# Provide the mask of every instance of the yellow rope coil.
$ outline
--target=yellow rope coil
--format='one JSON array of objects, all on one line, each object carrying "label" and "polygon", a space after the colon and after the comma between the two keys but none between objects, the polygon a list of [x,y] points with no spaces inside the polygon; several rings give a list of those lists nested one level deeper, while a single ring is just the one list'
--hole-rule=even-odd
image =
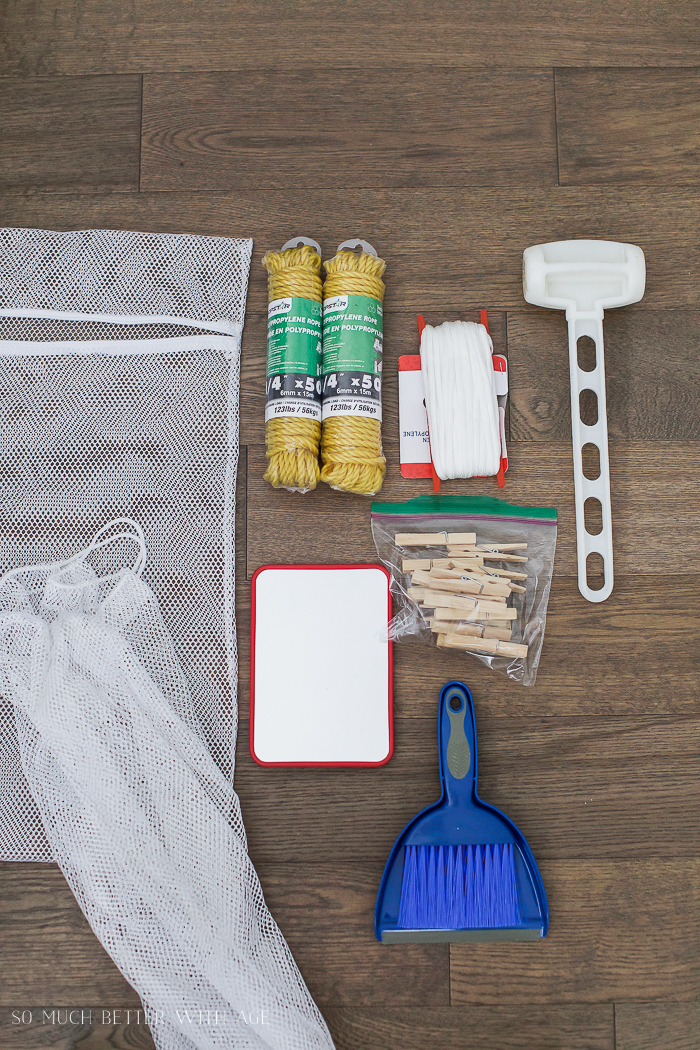
[{"label": "yellow rope coil", "polygon": [[[371,495],[380,491],[386,468],[386,462],[382,450],[380,421],[348,415],[324,418],[321,447],[322,461],[321,480],[338,490]],[[358,295],[367,296],[383,302],[385,286],[381,278],[387,265],[384,261],[364,251],[359,254],[348,250],[342,250],[324,264],[326,275],[323,292],[324,300],[340,295]]]},{"label": "yellow rope coil", "polygon": [[[268,419],[265,432],[268,467],[264,477],[271,485],[304,492],[315,488],[320,476],[318,458],[322,424],[318,420],[296,417]],[[262,258],[262,264],[268,273],[268,296],[270,302],[287,297],[297,297],[322,303],[321,257],[312,246],[286,248],[282,252],[270,251]]]}]

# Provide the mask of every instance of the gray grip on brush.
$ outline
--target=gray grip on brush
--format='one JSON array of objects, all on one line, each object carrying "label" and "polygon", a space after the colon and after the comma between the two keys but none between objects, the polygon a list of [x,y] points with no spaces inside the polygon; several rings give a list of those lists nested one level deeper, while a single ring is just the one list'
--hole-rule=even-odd
[{"label": "gray grip on brush", "polygon": [[468,705],[464,704],[461,711],[456,712],[451,709],[448,701],[446,708],[450,721],[450,735],[446,751],[447,766],[452,776],[458,780],[464,779],[469,770],[471,762],[471,756],[464,729],[464,721]]}]

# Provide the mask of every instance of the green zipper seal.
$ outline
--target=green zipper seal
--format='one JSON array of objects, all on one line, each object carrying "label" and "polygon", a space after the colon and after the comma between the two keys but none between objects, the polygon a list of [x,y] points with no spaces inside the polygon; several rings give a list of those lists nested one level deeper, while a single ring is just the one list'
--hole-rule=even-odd
[{"label": "green zipper seal", "polygon": [[524,506],[511,504],[497,498],[488,496],[425,495],[404,502],[372,503],[371,514],[408,515],[477,515],[519,518],[529,518],[553,521],[557,519],[557,508]]}]

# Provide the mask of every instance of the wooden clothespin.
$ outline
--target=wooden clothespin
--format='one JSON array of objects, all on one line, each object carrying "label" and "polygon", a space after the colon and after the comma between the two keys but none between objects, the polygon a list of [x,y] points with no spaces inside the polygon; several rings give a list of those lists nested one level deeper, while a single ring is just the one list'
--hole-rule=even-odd
[{"label": "wooden clothespin", "polygon": [[457,584],[468,582],[478,585],[477,591],[467,589],[466,593],[479,593],[485,596],[492,594],[506,597],[511,593],[510,581],[499,581],[475,570],[463,569],[446,569],[432,567],[429,573],[429,579],[434,580],[440,579],[452,581]]},{"label": "wooden clothespin", "polygon": [[428,620],[432,632],[438,634],[446,634],[454,632],[461,635],[478,637],[495,638],[506,641],[510,640],[512,633],[510,627],[496,627],[486,624],[460,622],[456,624],[449,621],[441,621],[431,616]]},{"label": "wooden clothespin", "polygon": [[[489,567],[484,566],[483,571],[489,576],[494,576],[512,580],[527,580],[527,574],[519,572],[502,570],[488,566]],[[454,567],[461,567],[461,560],[457,561],[453,560]]]},{"label": "wooden clothespin", "polygon": [[424,596],[424,603],[433,608],[450,609],[464,614],[461,618],[467,620],[479,620],[489,617],[504,620],[517,619],[517,610],[494,600],[485,600],[459,595],[454,595],[444,592],[426,590]]},{"label": "wooden clothespin", "polygon": [[441,532],[437,533],[401,533],[395,534],[394,541],[397,546],[405,547],[418,546],[443,546],[472,544],[476,543],[476,533],[454,533]]},{"label": "wooden clothespin", "polygon": [[443,590],[454,594],[481,595],[489,598],[505,600],[511,592],[507,584],[491,584],[486,580],[482,582],[465,575],[435,575],[434,572],[441,574],[448,573],[450,570],[433,570],[429,572],[418,570],[412,574],[412,584],[423,586],[437,590]]},{"label": "wooden clothespin", "polygon": [[448,549],[453,546],[470,546],[476,543],[476,533],[455,533],[447,533],[447,544]]},{"label": "wooden clothespin", "polygon": [[438,643],[441,647],[458,649],[521,658],[527,657],[528,646],[498,639],[486,638],[473,638],[453,632],[438,635]]},{"label": "wooden clothespin", "polygon": [[428,592],[428,588],[410,585],[407,589],[408,597],[419,604],[425,602],[425,596]]},{"label": "wooden clothespin", "polygon": [[501,542],[492,545],[487,543],[475,545],[478,550],[488,551],[493,553],[500,552],[505,552],[519,550],[526,550],[528,546],[527,543],[522,542],[514,543],[499,543]]},{"label": "wooden clothespin", "polygon": [[417,570],[430,570],[432,564],[430,559],[412,559],[404,558],[402,561],[402,569],[404,573],[412,573]]},{"label": "wooden clothespin", "polygon": [[508,625],[509,621],[517,619],[517,610],[503,606],[498,613],[481,610],[480,615],[465,614],[464,610],[436,603],[436,605],[430,607],[434,609],[434,619],[443,621],[472,621],[487,622],[492,625],[502,627]]},{"label": "wooden clothespin", "polygon": [[525,563],[528,561],[528,557],[513,554],[509,552],[488,552],[481,549],[479,552],[484,561],[499,561]]},{"label": "wooden clothespin", "polygon": [[446,532],[440,532],[438,533],[401,533],[395,534],[394,541],[396,546],[406,547],[435,546],[444,546],[447,541],[447,536]]},{"label": "wooden clothespin", "polygon": [[458,548],[448,545],[448,549],[453,559],[479,559],[482,561],[527,562],[528,558],[525,556],[518,555],[508,552],[491,551],[481,547],[466,548],[462,547]]}]

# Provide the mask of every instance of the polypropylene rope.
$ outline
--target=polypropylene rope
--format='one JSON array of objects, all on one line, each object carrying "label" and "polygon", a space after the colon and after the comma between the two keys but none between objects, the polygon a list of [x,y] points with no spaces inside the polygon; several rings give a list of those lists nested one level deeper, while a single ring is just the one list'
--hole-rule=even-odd
[{"label": "polypropylene rope", "polygon": [[[291,417],[268,420],[265,432],[268,467],[264,476],[273,486],[305,491],[315,488],[320,476],[318,458],[322,424],[316,420]],[[301,247],[288,248],[281,252],[269,251],[261,261],[268,273],[268,294],[270,302],[285,297],[297,297],[322,302],[321,258],[313,247],[305,245]]]},{"label": "polypropylene rope", "polygon": [[[374,494],[380,491],[387,464],[382,452],[380,420],[348,416],[336,416],[324,419],[321,446],[322,461],[321,480],[338,490],[361,494]],[[342,250],[324,264],[326,275],[323,292],[324,300],[338,295],[364,295],[383,302],[385,286],[381,278],[387,265],[384,261],[364,251],[358,254],[350,250]]]}]

